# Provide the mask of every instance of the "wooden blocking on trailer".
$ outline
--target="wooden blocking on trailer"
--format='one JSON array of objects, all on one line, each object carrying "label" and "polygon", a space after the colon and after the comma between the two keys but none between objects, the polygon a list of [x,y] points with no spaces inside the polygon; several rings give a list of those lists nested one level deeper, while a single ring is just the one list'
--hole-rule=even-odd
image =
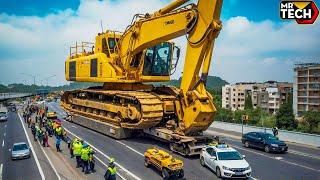
[{"label": "wooden blocking on trailer", "polygon": [[94,119],[78,115],[73,115],[73,122],[82,126],[90,129],[108,136],[112,137],[116,139],[123,139],[131,137],[133,130],[127,129],[111,124],[104,122],[99,121]]}]

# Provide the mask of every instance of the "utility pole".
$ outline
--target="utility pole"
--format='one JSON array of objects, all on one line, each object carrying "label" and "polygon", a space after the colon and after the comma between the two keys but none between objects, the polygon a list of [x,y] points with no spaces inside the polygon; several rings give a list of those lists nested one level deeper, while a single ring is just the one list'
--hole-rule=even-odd
[{"label": "utility pole", "polygon": [[51,78],[56,76],[57,75],[53,75],[49,76],[41,80],[41,83],[44,79],[46,82],[46,86],[48,86],[48,80]]},{"label": "utility pole", "polygon": [[29,74],[25,73],[20,73],[20,74],[28,76],[33,78],[33,85],[36,85],[36,75]]}]

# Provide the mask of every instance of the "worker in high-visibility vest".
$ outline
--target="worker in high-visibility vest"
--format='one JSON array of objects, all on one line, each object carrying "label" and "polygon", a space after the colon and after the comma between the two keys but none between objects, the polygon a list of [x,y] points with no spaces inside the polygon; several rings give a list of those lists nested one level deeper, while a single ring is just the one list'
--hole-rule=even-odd
[{"label": "worker in high-visibility vest", "polygon": [[89,167],[91,172],[93,173],[96,171],[94,170],[95,164],[95,160],[93,154],[95,153],[93,149],[89,146]]},{"label": "worker in high-visibility vest", "polygon": [[82,172],[84,172],[86,174],[90,173],[89,172],[89,159],[90,149],[89,145],[85,144],[83,144],[81,151],[82,168]]},{"label": "worker in high-visibility vest", "polygon": [[81,166],[81,157],[82,143],[81,141],[76,139],[73,143],[73,153],[76,158],[77,166],[76,166],[77,168]]},{"label": "worker in high-visibility vest", "polygon": [[60,124],[55,130],[56,136],[60,137],[59,138],[63,139],[63,130]]},{"label": "worker in high-visibility vest", "polygon": [[116,171],[117,171],[115,166],[115,162],[114,164],[115,161],[114,158],[110,158],[109,163],[108,169],[107,170],[104,176],[105,180],[116,180]]}]

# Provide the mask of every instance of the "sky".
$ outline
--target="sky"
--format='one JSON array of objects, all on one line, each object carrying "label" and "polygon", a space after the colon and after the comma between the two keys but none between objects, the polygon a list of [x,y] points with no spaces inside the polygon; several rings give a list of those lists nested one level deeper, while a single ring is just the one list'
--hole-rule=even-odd
[{"label": "sky", "polygon": [[[93,0],[11,0],[0,0],[0,84],[23,83],[32,84],[34,79],[29,75],[35,75],[37,84],[62,85],[67,83],[64,76],[64,62],[69,52],[69,46],[81,41],[93,41],[97,33],[101,31],[100,22],[102,20],[104,29],[123,31],[130,22],[135,13],[151,13],[166,5],[171,0],[107,0],[103,1]],[[231,83],[242,82],[261,82],[269,80],[285,81],[292,82],[294,78],[293,69],[295,63],[306,62],[320,62],[320,16],[314,25],[298,25],[295,21],[279,19],[279,0],[262,0],[258,1],[244,0],[224,0],[221,17],[223,27],[215,44],[209,75],[218,76]],[[181,59],[178,66],[178,71],[171,77],[176,79],[182,75],[183,61],[186,48],[186,40],[184,36],[173,40],[182,48]],[[320,6],[319,0],[315,3]]]}]

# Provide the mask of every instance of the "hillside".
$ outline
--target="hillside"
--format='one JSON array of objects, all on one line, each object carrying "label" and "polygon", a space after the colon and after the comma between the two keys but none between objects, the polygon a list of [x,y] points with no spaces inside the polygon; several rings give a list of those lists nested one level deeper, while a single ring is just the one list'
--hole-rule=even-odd
[{"label": "hillside", "polygon": [[[208,76],[207,83],[207,88],[211,90],[217,91],[221,91],[221,87],[227,84],[229,84],[228,82],[224,80],[219,77],[213,76]],[[153,83],[156,85],[161,85],[174,86],[178,87],[179,86],[181,82],[181,78],[179,78],[179,80],[174,79],[168,82]]]}]

